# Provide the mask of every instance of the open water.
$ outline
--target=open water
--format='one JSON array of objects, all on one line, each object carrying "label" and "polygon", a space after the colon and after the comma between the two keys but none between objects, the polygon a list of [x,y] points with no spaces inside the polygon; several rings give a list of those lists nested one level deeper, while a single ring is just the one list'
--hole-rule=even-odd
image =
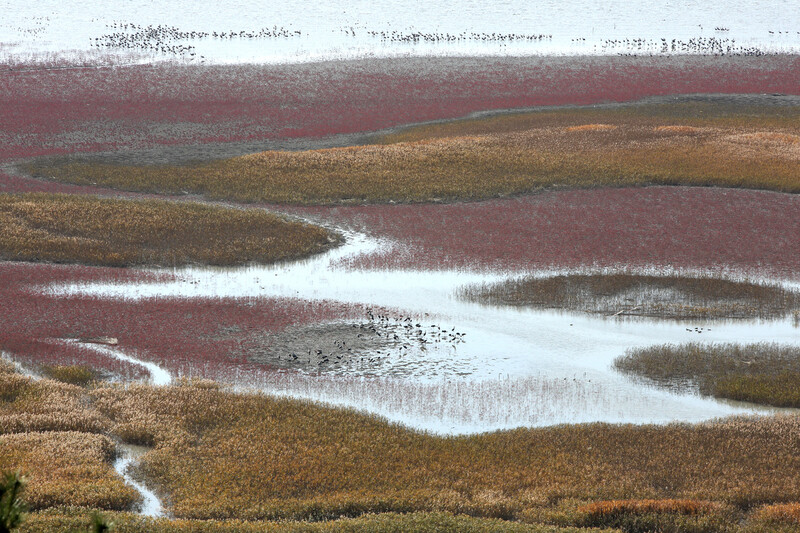
[{"label": "open water", "polygon": [[100,58],[111,55],[122,61],[166,60],[213,63],[264,63],[312,61],[329,59],[423,55],[528,55],[545,54],[572,55],[597,54],[796,53],[800,51],[800,3],[794,0],[749,1],[665,0],[657,2],[646,0],[504,0],[489,2],[470,0],[414,1],[360,0],[335,1],[287,0],[222,2],[207,0],[179,1],[125,0],[102,2],[83,0],[0,0],[0,61],[36,58],[40,60]]}]

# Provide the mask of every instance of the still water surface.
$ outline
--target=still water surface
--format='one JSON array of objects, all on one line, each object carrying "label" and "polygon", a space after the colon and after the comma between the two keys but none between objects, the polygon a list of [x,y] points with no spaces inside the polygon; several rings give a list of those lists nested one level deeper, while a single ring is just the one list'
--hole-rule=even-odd
[{"label": "still water surface", "polygon": [[[267,266],[232,268],[191,267],[177,270],[178,280],[162,283],[69,285],[48,288],[55,294],[90,294],[116,298],[183,297],[282,297],[333,301],[395,309],[399,316],[410,316],[444,329],[465,333],[464,341],[455,345],[441,343],[410,351],[390,350],[380,365],[370,365],[365,371],[355,366],[320,374],[259,372],[247,371],[235,376],[237,389],[249,388],[361,409],[416,428],[441,433],[468,433],[507,428],[596,421],[645,423],[649,422],[692,421],[766,410],[662,390],[619,374],[612,367],[613,360],[630,348],[662,343],[705,342],[761,342],[800,343],[800,331],[791,320],[709,322],[597,317],[581,314],[480,305],[457,298],[458,290],[468,284],[495,281],[514,274],[459,271],[389,271],[355,270],[342,266],[346,257],[389,250],[395,244],[360,233],[348,232],[344,246],[304,261]],[[171,377],[160,370],[152,375],[156,384]]]}]

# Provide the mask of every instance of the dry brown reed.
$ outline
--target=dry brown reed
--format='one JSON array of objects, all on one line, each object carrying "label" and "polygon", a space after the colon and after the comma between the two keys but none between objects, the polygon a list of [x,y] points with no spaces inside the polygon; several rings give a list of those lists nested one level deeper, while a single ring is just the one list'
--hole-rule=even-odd
[{"label": "dry brown reed", "polygon": [[307,402],[253,395],[235,395],[211,388],[131,386],[124,388],[106,387],[91,392],[96,407],[120,425],[134,422],[151,429],[155,449],[144,457],[140,472],[171,500],[177,518],[324,519],[381,512],[445,511],[494,518],[522,519],[534,509],[548,508],[568,498],[586,501],[617,499],[693,499],[717,501],[743,508],[800,497],[800,469],[793,440],[785,438],[798,432],[798,417],[743,420],[703,425],[642,426],[597,424],[516,430],[468,437],[443,438],[420,434],[353,411],[320,407]]},{"label": "dry brown reed", "polygon": [[29,378],[8,371],[0,373],[0,434],[48,431],[72,431],[92,433],[101,433],[107,430],[109,426],[107,419],[85,405],[83,398],[84,390],[76,386],[49,380],[33,381]]},{"label": "dry brown reed", "polygon": [[578,508],[577,513],[583,515],[583,523],[588,526],[607,527],[617,527],[627,533],[641,533],[670,531],[688,533],[718,533],[735,530],[736,519],[739,514],[736,510],[716,502],[693,500],[655,500],[648,499],[644,500],[619,500],[595,502]]},{"label": "dry brown reed", "polygon": [[628,315],[683,319],[698,318],[769,318],[784,317],[800,308],[800,293],[764,283],[728,280],[715,277],[658,276],[617,273],[613,274],[573,274],[539,278],[531,277],[506,281],[497,284],[468,287],[461,291],[461,295],[469,300],[487,303],[560,309],[608,315]]},{"label": "dry brown reed", "polygon": [[0,435],[0,471],[21,471],[29,479],[25,491],[25,500],[33,510],[62,505],[71,505],[120,510],[128,509],[138,498],[138,493],[119,477],[110,464],[115,449],[113,441],[106,436],[77,432],[62,432],[52,431]]},{"label": "dry brown reed", "polygon": [[[594,508],[626,508],[618,524],[626,531],[641,531],[630,524],[680,525],[680,531],[724,531],[752,507],[800,499],[800,467],[794,442],[800,431],[799,417],[740,418],[698,425],[645,426],[594,424],[515,430],[475,436],[443,438],[414,432],[371,416],[301,401],[231,393],[207,381],[182,381],[171,387],[102,385],[87,390],[49,380],[35,381],[15,375],[4,365],[1,410],[39,412],[48,388],[78,399],[116,435],[126,426],[133,435],[145,434],[154,449],[144,456],[138,473],[170,500],[177,521],[145,521],[118,514],[124,531],[143,531],[152,526],[165,531],[343,531],[425,531],[438,524],[443,531],[559,531],[539,526],[528,528],[521,521],[585,527]],[[31,478],[29,500],[35,508],[80,504],[105,509],[126,509],[137,497],[109,467],[114,445],[106,435],[56,430],[0,435],[0,469],[22,469]],[[54,531],[86,521],[86,512],[57,509],[30,517],[35,531]],[[329,523],[295,523],[239,522],[235,520],[335,520]],[[232,519],[228,524],[183,521],[187,519]],[[514,521],[484,521],[445,513]],[[362,517],[354,522],[341,517]]]},{"label": "dry brown reed", "polygon": [[626,372],[651,379],[665,386],[694,386],[702,393],[718,397],[784,407],[800,407],[800,348],[795,346],[764,343],[742,345],[738,344],[707,344],[690,343],[679,345],[662,345],[631,350],[615,361],[615,366]]},{"label": "dry brown reed", "polygon": [[266,263],[303,256],[323,250],[336,239],[324,229],[287,220],[260,210],[246,210],[206,206],[198,204],[143,200],[139,201],[104,199],[68,195],[26,194],[22,195],[0,195],[0,259],[11,260],[62,262],[112,266],[147,265],[180,265],[190,263],[222,265],[238,264],[252,261]]},{"label": "dry brown reed", "polygon": [[129,508],[138,498],[136,491],[123,483],[110,464],[115,448],[113,441],[104,434],[111,425],[106,418],[87,404],[84,388],[51,380],[34,380],[16,373],[10,365],[4,364],[0,370],[0,471],[20,471],[29,478],[24,498],[34,510],[59,505],[77,505],[121,510]]},{"label": "dry brown reed", "polygon": [[663,126],[657,126],[654,131],[661,132],[680,134],[688,135],[691,134],[696,134],[702,132],[702,129],[697,127],[692,126],[680,125],[667,125]]},{"label": "dry brown reed", "polygon": [[615,130],[619,127],[615,125],[605,124],[586,124],[584,125],[574,126],[570,126],[566,128],[566,132],[596,131],[611,131]]},{"label": "dry brown reed", "polygon": [[[647,185],[651,184],[741,187],[800,193],[800,162],[792,147],[779,151],[763,139],[794,138],[798,133],[798,109],[788,108],[777,114],[772,108],[714,108],[700,119],[689,114],[695,107],[679,105],[633,106],[602,110],[577,109],[510,115],[412,128],[380,139],[375,145],[296,152],[272,151],[208,163],[179,166],[124,166],[74,161],[30,163],[23,168],[35,176],[86,185],[92,184],[128,190],[179,193],[187,191],[212,198],[297,204],[379,202],[416,202],[478,199],[533,192],[543,188]],[[675,135],[676,128],[694,128],[691,135]],[[731,142],[734,136],[744,141]]]},{"label": "dry brown reed", "polygon": [[[263,522],[238,520],[212,521],[169,519],[153,519],[127,513],[109,512],[103,514],[115,524],[113,531],[120,533],[150,533],[156,531],[160,533],[427,533],[431,532],[444,533],[579,533],[589,531],[583,528],[525,524],[493,519],[487,519],[444,513],[383,513],[351,519],[346,518],[321,522]],[[19,533],[61,533],[65,531],[86,531],[91,521],[90,513],[83,509],[71,509],[66,508],[31,514],[21,528]],[[603,530],[607,533],[614,533],[614,530]]]},{"label": "dry brown reed", "polygon": [[94,370],[87,366],[83,365],[41,365],[40,369],[43,374],[52,379],[74,385],[85,386],[98,378],[98,374]]},{"label": "dry brown reed", "polygon": [[786,503],[765,506],[757,510],[756,518],[767,521],[784,522],[791,522],[800,524],[800,503]]},{"label": "dry brown reed", "polygon": [[577,511],[585,513],[591,518],[602,518],[612,515],[634,513],[667,513],[691,515],[696,514],[704,514],[712,512],[717,512],[721,509],[722,505],[716,502],[689,500],[681,500],[667,499],[665,500],[622,500],[600,501],[579,507]]}]

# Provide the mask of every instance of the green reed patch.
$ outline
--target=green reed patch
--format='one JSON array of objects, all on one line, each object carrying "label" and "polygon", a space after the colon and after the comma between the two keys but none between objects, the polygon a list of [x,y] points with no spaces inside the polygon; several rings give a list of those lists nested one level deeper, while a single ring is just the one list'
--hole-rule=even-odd
[{"label": "green reed patch", "polygon": [[691,386],[707,395],[780,407],[800,407],[800,347],[768,343],[746,344],[710,344],[688,343],[680,345],[670,344],[630,350],[615,361],[615,366],[624,372],[652,379],[663,386]]},{"label": "green reed patch", "polygon": [[31,194],[15,195],[1,194],[0,199],[0,260],[61,262],[109,266],[154,265],[172,266],[194,263],[218,265],[228,265],[256,262],[266,263],[305,256],[323,250],[335,241],[336,237],[322,228],[287,220],[261,210],[224,208],[191,203],[181,203],[151,200],[124,200],[50,194]]},{"label": "green reed patch", "polygon": [[626,315],[681,319],[738,318],[779,318],[800,309],[800,293],[769,284],[744,281],[735,281],[712,277],[658,276],[616,273],[612,274],[571,274],[540,278],[530,277],[505,281],[500,283],[468,287],[461,292],[462,297],[477,302],[585,312],[607,315]]}]

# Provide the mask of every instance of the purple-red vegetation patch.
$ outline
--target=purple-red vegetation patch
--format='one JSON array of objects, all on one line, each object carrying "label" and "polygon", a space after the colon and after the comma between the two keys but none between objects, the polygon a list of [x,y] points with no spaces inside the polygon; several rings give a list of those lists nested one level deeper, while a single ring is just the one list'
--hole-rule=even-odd
[{"label": "purple-red vegetation patch", "polygon": [[522,197],[471,203],[297,208],[301,212],[356,226],[367,232],[396,241],[400,245],[389,251],[350,260],[348,266],[370,268],[525,270],[530,269],[595,268],[650,268],[703,269],[721,273],[730,272],[798,279],[800,265],[800,196],[752,190],[682,187],[645,187],[637,188],[556,191]]},{"label": "purple-red vegetation patch", "polygon": [[342,304],[285,299],[253,299],[249,300],[202,298],[193,299],[161,298],[138,300],[120,300],[86,296],[55,296],[34,289],[47,285],[68,282],[153,280],[157,275],[131,270],[10,263],[1,263],[0,271],[0,348],[24,363],[59,365],[85,364],[128,379],[141,377],[143,369],[98,353],[89,346],[64,341],[68,339],[104,336],[118,338],[120,351],[158,364],[179,375],[202,375],[224,379],[226,375],[259,366],[248,363],[243,349],[252,337],[291,326],[332,319],[361,317],[364,310]]},{"label": "purple-red vegetation patch", "polygon": [[55,70],[4,68],[0,73],[0,160],[43,155],[148,147],[156,145],[238,141],[294,137],[320,137],[334,134],[370,131],[413,122],[460,117],[476,111],[546,105],[585,104],[628,101],[654,95],[690,93],[800,93],[800,57],[779,55],[764,57],[679,56],[663,57],[410,58],[390,60],[369,60],[280,65],[196,66],[160,65]]}]

